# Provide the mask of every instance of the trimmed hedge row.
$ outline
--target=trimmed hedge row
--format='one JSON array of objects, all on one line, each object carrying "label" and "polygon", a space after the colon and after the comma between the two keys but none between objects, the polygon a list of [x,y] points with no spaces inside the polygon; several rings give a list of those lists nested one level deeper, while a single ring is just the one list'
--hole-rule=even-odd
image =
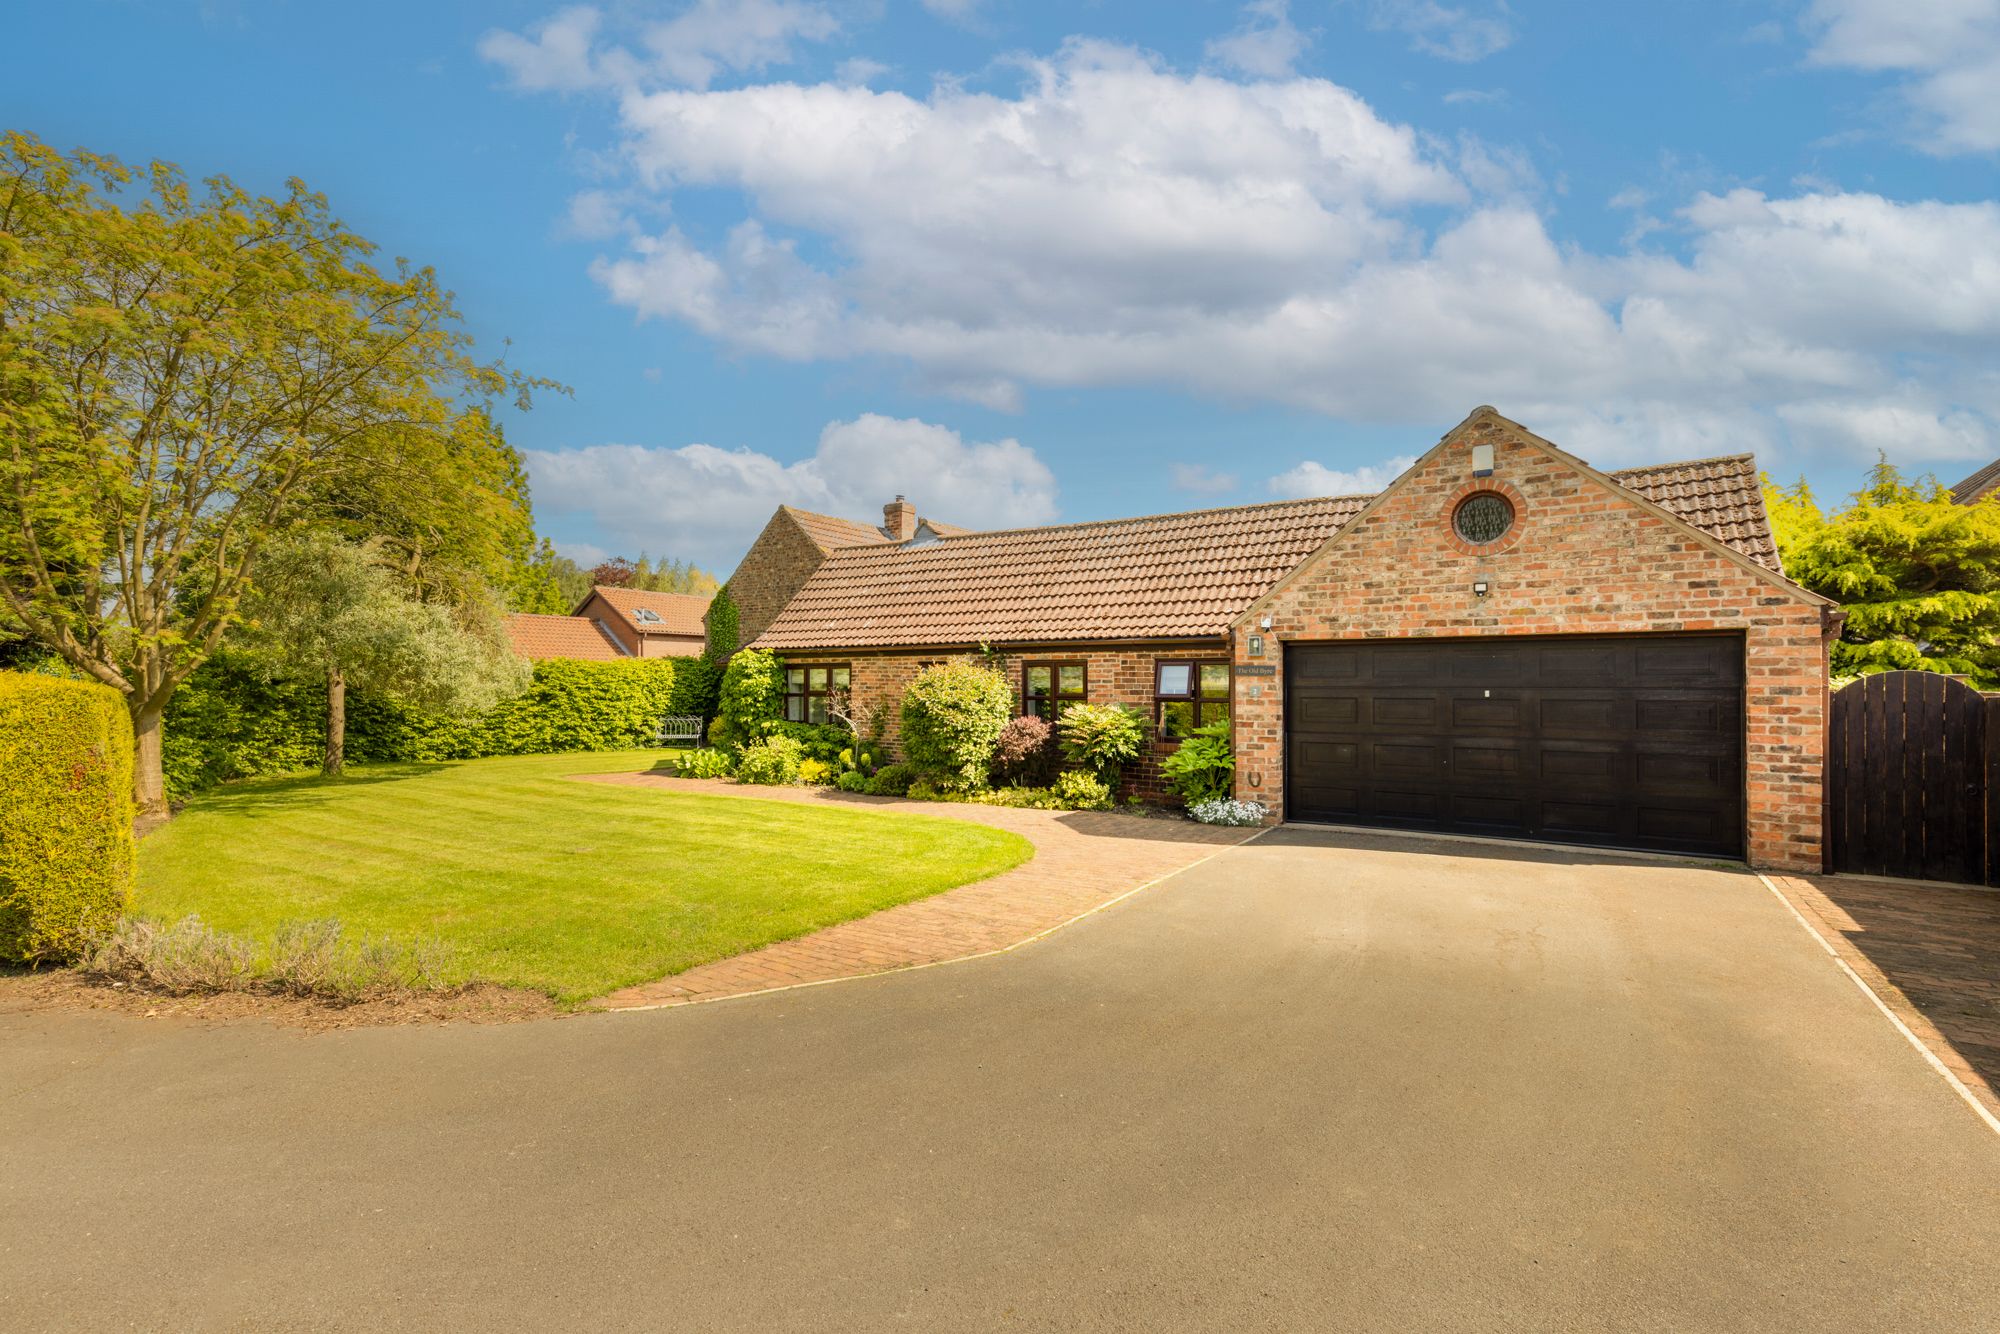
[{"label": "trimmed hedge row", "polygon": [[[701,659],[655,658],[595,662],[552,660],[537,663],[528,690],[481,715],[463,719],[426,713],[382,697],[351,692],[347,710],[347,757],[351,762],[434,761],[504,755],[634,748],[652,743],[662,717],[672,714],[711,715],[720,670]],[[205,664],[176,693],[165,722],[164,761],[169,792],[185,796],[234,779],[309,769],[318,765],[324,744],[324,689],[315,682],[274,677],[246,656],[223,654]]]},{"label": "trimmed hedge row", "polygon": [[133,734],[123,697],[106,686],[45,676],[0,672],[0,959],[15,962],[74,959],[87,938],[113,927],[129,898],[134,868]]}]

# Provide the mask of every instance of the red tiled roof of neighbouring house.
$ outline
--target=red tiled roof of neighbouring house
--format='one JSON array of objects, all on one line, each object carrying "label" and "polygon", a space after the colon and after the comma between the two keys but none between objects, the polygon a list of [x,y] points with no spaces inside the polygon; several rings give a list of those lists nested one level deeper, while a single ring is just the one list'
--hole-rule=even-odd
[{"label": "red tiled roof of neighbouring house", "polygon": [[1953,500],[1960,505],[1970,505],[2000,489],[2000,458],[1973,472],[1973,473],[1949,489]]},{"label": "red tiled roof of neighbouring house", "polygon": [[[910,546],[881,541],[834,550],[755,643],[763,649],[1035,643],[1218,636],[1253,601],[1364,508],[1372,497],[1350,495],[1052,527],[973,533]],[[1779,569],[1753,459],[1746,455],[1614,472],[1609,477],[1769,569]]]},{"label": "red tiled roof of neighbouring house", "polygon": [[[705,632],[703,618],[712,596],[657,592],[610,585],[593,586],[593,592],[613,608],[637,633],[702,636]],[[641,614],[650,612],[651,618]]]},{"label": "red tiled roof of neighbouring house", "polygon": [[594,620],[576,616],[518,613],[510,613],[503,619],[509,641],[517,654],[534,662],[549,659],[612,660],[628,656]]}]

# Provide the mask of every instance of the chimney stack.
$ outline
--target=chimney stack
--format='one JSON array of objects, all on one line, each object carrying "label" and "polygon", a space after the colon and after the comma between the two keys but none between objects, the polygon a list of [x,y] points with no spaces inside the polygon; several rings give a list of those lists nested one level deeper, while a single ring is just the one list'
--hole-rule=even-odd
[{"label": "chimney stack", "polygon": [[884,528],[892,541],[906,542],[915,536],[917,528],[917,513],[915,507],[907,502],[903,495],[898,494],[892,503],[884,506]]}]

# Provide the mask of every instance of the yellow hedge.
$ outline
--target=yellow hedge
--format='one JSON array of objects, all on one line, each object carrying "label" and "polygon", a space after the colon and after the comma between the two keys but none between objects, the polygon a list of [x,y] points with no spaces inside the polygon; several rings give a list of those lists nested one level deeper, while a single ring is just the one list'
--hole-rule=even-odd
[{"label": "yellow hedge", "polygon": [[126,708],[119,693],[102,685],[0,671],[0,960],[20,962],[72,958],[86,936],[111,925],[123,910],[130,894],[134,861],[132,777],[133,738]]}]

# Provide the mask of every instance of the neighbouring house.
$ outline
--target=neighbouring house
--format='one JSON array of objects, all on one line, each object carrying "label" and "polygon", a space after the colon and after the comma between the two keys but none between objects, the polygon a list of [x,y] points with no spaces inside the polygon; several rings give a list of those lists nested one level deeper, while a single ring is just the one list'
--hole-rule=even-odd
[{"label": "neighbouring house", "polygon": [[521,657],[537,662],[552,659],[573,659],[591,661],[606,661],[631,656],[603,625],[589,619],[569,615],[510,613],[504,617],[504,624],[512,649]]},{"label": "neighbouring house", "polygon": [[984,533],[922,523],[899,496],[879,529],[780,508],[729,585],[756,590],[757,618],[745,608],[743,640],[784,658],[790,716],[816,720],[843,690],[857,718],[886,705],[892,746],[900,692],[925,664],[986,646],[1014,682],[1021,711],[1051,715],[1076,699],[1142,707],[1159,726],[1151,757],[1131,777],[1137,792],[1159,792],[1158,762],[1192,726],[1228,720],[1238,758],[1237,795],[1269,804],[1276,818],[1744,858],[1767,868],[1820,870],[1826,644],[1838,620],[1833,604],[1784,578],[1749,455],[1602,473],[1493,410],[1481,406],[1378,495],[1300,500],[1103,522]]},{"label": "neighbouring house", "polygon": [[704,650],[705,635],[704,620],[711,596],[667,593],[616,586],[596,584],[571,615],[597,623],[630,657],[699,656]]},{"label": "neighbouring house", "polygon": [[1962,505],[1971,505],[1991,495],[2000,490],[2000,459],[1996,459],[1971,474],[1949,489],[1951,496],[1955,503]]}]

